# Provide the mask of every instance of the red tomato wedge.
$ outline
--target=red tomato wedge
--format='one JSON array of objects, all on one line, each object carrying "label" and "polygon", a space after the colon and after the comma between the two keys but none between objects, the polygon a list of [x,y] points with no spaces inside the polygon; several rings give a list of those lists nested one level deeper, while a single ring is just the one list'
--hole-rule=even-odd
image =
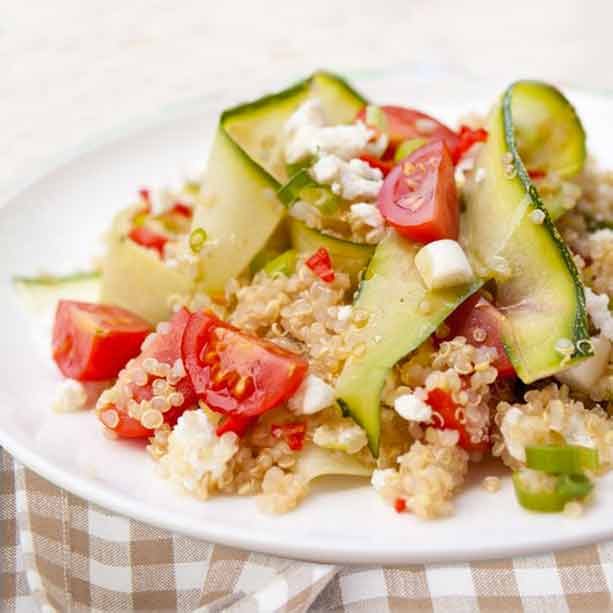
[{"label": "red tomato wedge", "polygon": [[335,275],[329,253],[326,248],[321,247],[306,261],[306,265],[323,281],[329,283],[335,281]]},{"label": "red tomato wedge", "polygon": [[[400,143],[406,140],[417,138],[422,138],[426,140],[443,140],[454,160],[460,139],[456,133],[442,123],[430,116],[414,109],[396,106],[383,106],[379,107],[385,115],[387,122],[387,132],[389,140],[389,146],[384,157],[387,158],[391,156]],[[357,119],[365,122],[366,112],[366,106],[357,114]]]},{"label": "red tomato wedge", "polygon": [[434,389],[429,391],[426,402],[442,417],[443,424],[436,417],[433,421],[433,427],[440,429],[450,429],[458,431],[459,435],[459,445],[464,449],[468,451],[484,451],[488,449],[490,444],[489,437],[477,443],[472,442],[471,438],[464,424],[460,422],[456,416],[456,411],[458,406],[453,400],[449,392],[441,389]]},{"label": "red tomato wedge", "polygon": [[[138,356],[130,366],[129,370],[133,372],[137,369],[143,369],[143,363],[148,357],[172,367],[181,356],[181,343],[185,329],[190,318],[190,312],[183,308],[175,314],[169,323],[171,328],[164,334],[157,332],[155,338]],[[99,419],[119,436],[123,438],[144,438],[152,435],[152,430],[143,426],[139,420],[130,416],[126,407],[121,407],[114,405],[110,405],[99,412]],[[164,422],[173,426],[184,411],[197,406],[197,398],[189,376],[185,376],[173,385],[174,390],[183,396],[183,400],[180,405],[172,407],[163,414]],[[125,384],[132,399],[139,403],[144,400],[150,400],[154,397],[153,382],[161,377],[149,375],[146,385],[137,385],[133,381]],[[120,374],[117,386],[120,384],[125,370]]]},{"label": "red tomato wedge", "polygon": [[182,350],[183,360],[197,395],[213,410],[233,416],[255,417],[283,403],[293,395],[300,385],[308,368],[307,362],[301,357],[286,351],[271,343],[244,333],[207,312],[199,312],[191,315],[183,337]]},{"label": "red tomato wedge", "polygon": [[378,206],[384,218],[402,234],[412,240],[423,243],[444,239],[457,239],[459,230],[459,203],[454,178],[453,165],[445,144],[441,141],[434,141],[422,146],[394,167],[385,180],[378,197]]},{"label": "red tomato wedge", "polygon": [[504,315],[493,305],[480,294],[474,294],[457,308],[446,321],[450,329],[450,337],[464,336],[471,345],[478,346],[487,346],[494,347],[499,355],[492,365],[498,370],[499,377],[504,378],[515,377],[516,374],[512,364],[505,351],[502,336],[502,328],[504,324]]},{"label": "red tomato wedge", "polygon": [[132,229],[128,235],[131,240],[140,245],[146,248],[154,250],[158,252],[162,257],[165,244],[168,242],[168,238],[144,226],[140,226]]},{"label": "red tomato wedge", "polygon": [[94,381],[114,378],[129,360],[139,354],[141,344],[151,330],[150,324],[138,316],[124,309],[112,306],[65,300],[60,300],[56,310],[52,342],[52,355],[61,372],[67,377],[81,381]]}]

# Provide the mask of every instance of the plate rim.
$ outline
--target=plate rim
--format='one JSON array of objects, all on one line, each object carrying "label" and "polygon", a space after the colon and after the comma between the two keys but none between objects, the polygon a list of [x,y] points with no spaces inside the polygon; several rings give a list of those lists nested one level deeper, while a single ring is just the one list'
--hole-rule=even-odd
[{"label": "plate rim", "polygon": [[[555,551],[598,542],[613,537],[613,527],[598,529],[588,534],[571,534],[529,544],[508,544],[502,553],[499,547],[492,544],[470,547],[465,546],[435,553],[373,550],[352,546],[331,550],[321,542],[294,544],[290,542],[271,542],[269,533],[259,537],[257,530],[238,536],[233,535],[231,529],[215,523],[214,534],[208,532],[205,526],[195,530],[191,520],[181,523],[186,518],[181,514],[176,515],[177,519],[168,511],[149,507],[141,501],[136,506],[130,497],[46,460],[43,456],[23,445],[0,427],[0,445],[20,463],[54,484],[94,504],[132,519],[211,543],[222,544],[240,549],[311,562],[330,564],[396,564],[484,560]],[[49,158],[32,171],[24,173],[14,180],[0,186],[0,210],[6,209],[21,193],[88,154],[144,131],[159,128],[167,124],[192,117],[202,111],[200,106],[228,95],[235,97],[247,91],[257,91],[269,86],[271,79],[254,81],[248,89],[218,90],[168,106],[137,120],[129,119]],[[353,79],[374,80],[399,74],[407,74],[420,64],[413,64],[372,71],[348,70],[343,72]],[[611,91],[580,87],[557,82],[565,91],[610,100],[613,96]],[[472,81],[486,83],[488,79],[477,77],[467,71],[452,69],[453,77],[466,76]]]}]

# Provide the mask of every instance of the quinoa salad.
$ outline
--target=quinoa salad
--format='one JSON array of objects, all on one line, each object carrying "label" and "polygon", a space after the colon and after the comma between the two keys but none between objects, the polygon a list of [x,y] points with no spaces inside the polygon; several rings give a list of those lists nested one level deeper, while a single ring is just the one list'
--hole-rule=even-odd
[{"label": "quinoa salad", "polygon": [[[466,116],[453,127],[409,106],[386,106],[366,99],[338,75],[321,71],[284,90],[222,112],[206,166],[171,188],[141,188],[131,204],[117,215],[105,234],[105,251],[88,274],[15,278],[16,285],[24,297],[47,296],[54,301],[52,356],[63,376],[53,408],[62,412],[87,409],[117,446],[127,439],[141,439],[159,477],[170,481],[178,492],[205,500],[220,495],[255,496],[261,512],[290,512],[307,496],[313,480],[329,474],[362,477],[394,512],[430,519],[449,515],[473,465],[486,461],[507,467],[521,508],[578,516],[597,499],[597,481],[613,464],[613,314],[613,172],[601,171],[587,153],[585,129],[570,102],[552,84],[518,80],[493,100],[486,116]],[[485,476],[481,486],[493,495],[501,486],[500,476]]]}]

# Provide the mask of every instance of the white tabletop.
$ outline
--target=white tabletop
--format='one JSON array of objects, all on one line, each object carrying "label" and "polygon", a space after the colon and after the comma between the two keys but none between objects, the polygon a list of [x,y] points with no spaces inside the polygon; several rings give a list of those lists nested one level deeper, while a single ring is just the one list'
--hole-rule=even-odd
[{"label": "white tabletop", "polygon": [[279,73],[280,85],[317,67],[366,70],[389,65],[420,65],[450,67],[482,76],[535,77],[592,88],[613,89],[611,20],[613,4],[610,0],[516,0],[504,3],[496,0],[378,0],[241,1],[215,2],[208,0],[23,0],[5,1],[0,11],[0,198],[18,177],[32,173],[58,154],[108,130],[215,89],[227,89]]}]

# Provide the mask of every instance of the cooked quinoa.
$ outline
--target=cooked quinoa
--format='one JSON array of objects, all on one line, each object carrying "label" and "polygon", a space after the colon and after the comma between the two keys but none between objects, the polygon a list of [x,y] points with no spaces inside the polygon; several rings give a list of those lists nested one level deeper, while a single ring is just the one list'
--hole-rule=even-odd
[{"label": "cooked quinoa", "polygon": [[[276,514],[291,511],[308,495],[312,480],[327,473],[365,476],[386,505],[426,520],[450,515],[472,465],[493,457],[521,480],[526,495],[555,496],[560,486],[558,474],[530,468],[530,449],[576,447],[598,456],[598,467],[584,470],[586,478],[595,479],[613,466],[613,357],[613,302],[613,175],[589,159],[573,177],[539,167],[528,171],[542,201],[557,203],[556,226],[585,288],[587,330],[580,341],[559,337],[554,346],[560,366],[524,385],[515,372],[501,322],[524,303],[494,306],[517,270],[500,254],[486,261],[472,255],[459,209],[455,239],[427,237],[420,241],[433,249],[432,262],[414,254],[411,264],[398,260],[400,284],[408,274],[420,275],[412,291],[425,297],[403,308],[420,316],[416,329],[439,308],[442,294],[450,307],[409,351],[360,372],[356,395],[368,394],[367,379],[382,372],[376,398],[377,424],[353,412],[339,392],[345,370],[375,352],[383,336],[365,334],[385,329],[385,308],[361,301],[371,279],[376,278],[379,248],[394,236],[419,243],[385,206],[386,174],[402,171],[406,184],[399,196],[403,211],[423,205],[411,190],[429,166],[413,154],[446,141],[439,163],[447,163],[454,199],[464,204],[488,177],[480,159],[487,144],[486,119],[475,114],[465,118],[454,132],[424,114],[411,126],[422,142],[403,141],[413,153],[394,159],[401,144],[389,129],[390,107],[371,107],[350,122],[331,124],[323,100],[313,97],[297,106],[278,134],[263,136],[251,159],[276,177],[287,170],[285,191],[298,176],[300,189],[285,202],[287,209],[248,264],[211,290],[204,262],[228,239],[239,253],[250,241],[209,236],[194,220],[217,207],[221,195],[210,189],[205,175],[190,178],[182,187],[141,193],[140,201],[117,219],[109,240],[132,241],[140,225],[158,233],[154,260],[168,290],[160,309],[171,314],[144,338],[141,355],[127,361],[96,402],[96,413],[108,436],[117,437],[126,422],[132,430],[128,436],[148,436],[147,449],[162,475],[183,493],[205,500],[216,495],[256,496],[258,510]],[[294,389],[264,411],[221,410],[214,402],[245,401],[255,394],[257,367],[222,368],[219,356],[227,349],[227,333],[261,366],[271,355],[288,367],[288,380],[300,369]],[[188,328],[199,313],[219,327],[194,356],[187,353]],[[79,382],[65,382],[54,406],[57,411],[77,410],[87,404],[86,390]],[[557,507],[569,517],[579,517],[595,496],[587,491]],[[550,227],[553,213],[537,205],[527,216],[534,233]],[[473,325],[453,323],[465,304],[491,314]],[[500,161],[505,182],[517,179],[515,156],[508,150]],[[501,489],[502,478],[491,475],[481,480],[481,489],[494,495]],[[288,236],[296,222],[308,247]],[[586,347],[594,353],[583,362],[571,361]],[[472,288],[453,303],[458,285]],[[395,333],[399,336],[416,333],[409,324]],[[239,124],[225,136],[235,138],[245,127]],[[210,369],[196,382],[194,367]],[[313,235],[327,248],[313,249]],[[179,346],[170,346],[182,325]],[[455,152],[447,149],[458,141],[464,148]],[[387,288],[390,302],[395,299],[393,286]]]}]

